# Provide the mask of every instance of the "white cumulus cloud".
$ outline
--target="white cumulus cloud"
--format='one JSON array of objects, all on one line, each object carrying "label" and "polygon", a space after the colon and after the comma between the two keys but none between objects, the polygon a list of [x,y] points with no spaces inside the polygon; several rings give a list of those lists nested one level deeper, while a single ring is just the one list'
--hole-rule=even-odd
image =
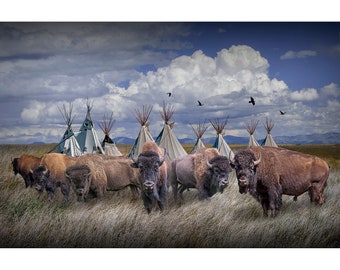
[{"label": "white cumulus cloud", "polygon": [[303,89],[299,91],[295,91],[290,94],[291,99],[295,101],[309,101],[317,99],[319,96],[317,90],[313,88],[309,88],[307,89]]}]

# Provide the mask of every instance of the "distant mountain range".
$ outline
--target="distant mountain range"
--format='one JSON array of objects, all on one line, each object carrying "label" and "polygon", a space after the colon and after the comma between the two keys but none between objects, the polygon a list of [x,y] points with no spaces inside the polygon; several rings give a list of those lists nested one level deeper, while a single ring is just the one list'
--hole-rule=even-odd
[{"label": "distant mountain range", "polygon": [[[287,136],[279,136],[273,137],[277,144],[340,144],[340,133],[330,132],[332,133],[318,134],[305,135]],[[240,137],[228,135],[224,137],[228,144],[248,144],[249,137]],[[133,144],[135,140],[130,138],[124,137],[117,137],[113,140],[119,144]],[[196,138],[184,138],[179,140],[181,144],[193,144],[196,142]],[[203,142],[209,144],[214,144],[216,137],[206,138],[203,137]],[[260,139],[257,140],[260,144],[263,142],[264,138]]]}]

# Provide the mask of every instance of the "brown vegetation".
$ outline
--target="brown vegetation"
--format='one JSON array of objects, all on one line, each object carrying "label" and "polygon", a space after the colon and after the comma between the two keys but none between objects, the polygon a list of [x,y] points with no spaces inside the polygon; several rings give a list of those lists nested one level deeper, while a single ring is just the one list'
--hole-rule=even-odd
[{"label": "brown vegetation", "polygon": [[[75,194],[71,192],[69,202],[64,202],[59,190],[53,202],[47,202],[45,193],[39,200],[35,190],[25,188],[20,175],[14,176],[11,165],[11,159],[25,153],[40,157],[51,149],[54,145],[1,145],[0,170],[0,247],[296,247],[340,247],[340,145],[289,145],[287,148],[319,156],[327,161],[331,168],[325,195],[326,202],[321,206],[310,205],[308,194],[301,195],[296,203],[291,197],[283,196],[282,212],[274,219],[264,218],[257,201],[250,196],[239,194],[234,172],[230,178],[230,184],[222,194],[216,194],[207,201],[197,201],[198,191],[194,189],[184,193],[184,201],[175,203],[170,189],[168,202],[163,213],[157,210],[148,215],[139,200],[133,200],[130,191],[108,192],[103,200],[93,199],[86,203],[77,202]],[[132,146],[117,145],[121,152],[125,155]],[[233,152],[244,146],[231,145]],[[191,149],[193,145],[187,145],[185,149]]]}]

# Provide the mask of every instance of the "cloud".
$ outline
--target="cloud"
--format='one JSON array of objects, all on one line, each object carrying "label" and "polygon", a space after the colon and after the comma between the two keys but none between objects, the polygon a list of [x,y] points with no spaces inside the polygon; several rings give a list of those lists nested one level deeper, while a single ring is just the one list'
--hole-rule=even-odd
[{"label": "cloud", "polygon": [[317,99],[319,96],[317,90],[313,88],[309,88],[307,89],[303,89],[299,91],[295,91],[290,94],[291,99],[295,101],[311,101]]},{"label": "cloud", "polygon": [[300,58],[304,58],[312,56],[316,56],[317,54],[317,52],[316,51],[308,50],[303,50],[299,51],[288,51],[283,55],[279,58],[282,60],[293,59]]},{"label": "cloud", "polygon": [[323,95],[335,97],[339,97],[340,95],[340,88],[337,84],[333,83],[332,83],[328,85],[327,85],[322,88],[321,87],[321,92]]}]

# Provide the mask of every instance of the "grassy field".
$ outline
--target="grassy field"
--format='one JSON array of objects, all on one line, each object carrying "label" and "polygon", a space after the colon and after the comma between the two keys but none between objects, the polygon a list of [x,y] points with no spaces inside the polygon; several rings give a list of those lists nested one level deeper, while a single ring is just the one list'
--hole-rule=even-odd
[{"label": "grassy field", "polygon": [[[329,163],[331,171],[325,193],[326,203],[321,206],[311,205],[307,194],[301,195],[295,203],[292,197],[283,196],[283,204],[281,212],[277,218],[263,218],[260,204],[249,195],[241,195],[238,190],[235,174],[231,175],[230,184],[223,194],[217,194],[207,201],[198,201],[197,190],[193,189],[184,193],[184,202],[174,202],[171,189],[166,209],[162,214],[155,207],[149,216],[143,206],[141,199],[133,200],[129,190],[109,193],[103,200],[93,199],[85,203],[77,202],[73,194],[69,202],[64,202],[59,191],[53,203],[47,202],[46,194],[39,199],[34,189],[26,189],[22,178],[12,173],[11,159],[25,153],[40,156],[51,149],[55,145],[0,145],[0,247],[58,247],[81,248],[104,247],[108,248],[123,247],[140,247],[194,248],[198,247],[209,248],[229,247],[233,248],[272,247],[283,248],[340,247],[340,145],[285,145],[284,147],[302,152],[318,155]],[[131,146],[117,145],[123,154],[127,153]],[[231,145],[232,150],[240,149],[243,145]],[[193,145],[183,145],[188,152]]]}]

